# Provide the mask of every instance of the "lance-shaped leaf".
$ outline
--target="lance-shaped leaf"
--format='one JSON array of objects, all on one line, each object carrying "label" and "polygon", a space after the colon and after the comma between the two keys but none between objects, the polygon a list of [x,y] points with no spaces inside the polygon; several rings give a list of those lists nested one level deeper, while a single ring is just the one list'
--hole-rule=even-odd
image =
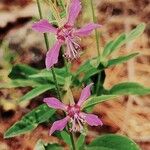
[{"label": "lance-shaped leaf", "polygon": [[51,118],[55,111],[55,110],[48,107],[47,105],[43,104],[36,108],[31,111],[21,118],[21,120],[17,122],[12,126],[5,132],[4,137],[7,138],[14,137],[19,135],[24,134],[35,129],[39,124],[44,122],[48,120],[50,118]]},{"label": "lance-shaped leaf", "polygon": [[59,144],[53,143],[55,144],[47,144],[49,145],[45,146],[45,150],[63,150],[63,146],[62,148]]},{"label": "lance-shaped leaf", "polygon": [[19,102],[26,101],[28,101],[34,98],[47,91],[51,89],[54,89],[56,87],[53,85],[47,84],[45,85],[40,85],[30,91],[19,99]]},{"label": "lance-shaped leaf", "polygon": [[108,94],[117,95],[131,95],[129,94],[134,95],[143,95],[150,94],[150,88],[147,88],[143,86],[138,83],[132,82],[123,82],[125,83],[120,83],[116,85],[114,85],[111,89],[107,91]]},{"label": "lance-shaped leaf", "polygon": [[73,144],[71,142],[71,140],[70,135],[65,131],[61,131],[60,133],[61,137],[64,141],[65,142],[69,145]]},{"label": "lance-shaped leaf", "polygon": [[30,80],[16,79],[17,80],[12,80],[7,83],[2,83],[0,84],[0,88],[10,88],[25,87],[34,87],[39,85],[40,84],[34,81]]},{"label": "lance-shaped leaf", "polygon": [[137,26],[137,27],[132,30],[131,31],[128,35],[127,33],[126,39],[126,42],[128,42],[132,40],[133,40],[141,35],[144,31],[146,26],[145,23],[142,23]]},{"label": "lance-shaped leaf", "polygon": [[113,66],[119,64],[124,63],[133,58],[134,57],[135,57],[140,53],[133,53],[125,56],[121,56],[114,59],[109,60],[107,66],[108,67]]},{"label": "lance-shaped leaf", "polygon": [[87,146],[86,150],[140,150],[139,146],[133,141],[130,139],[124,136],[112,134],[106,134],[108,135],[104,135],[97,138],[91,143]]},{"label": "lance-shaped leaf", "polygon": [[94,58],[91,60],[86,61],[83,65],[80,66],[76,73],[76,77],[77,76],[81,73],[85,74],[83,76],[83,77],[78,76],[80,77],[77,77],[82,81],[80,82],[85,82],[87,80],[92,76],[94,76],[94,75],[99,73],[100,71],[104,70],[104,66],[101,64],[99,64],[99,59],[98,61],[99,57],[96,58]]},{"label": "lance-shaped leaf", "polygon": [[[54,82],[52,72],[53,71],[49,70],[43,69],[45,70],[41,70],[39,73],[35,74],[29,76],[29,78],[34,80],[37,79],[38,80],[40,78],[48,80],[46,81]],[[69,76],[72,74],[68,74],[66,71],[66,68],[64,67],[62,68],[56,68],[54,69],[56,76],[58,84],[63,85],[65,81],[65,77]],[[62,76],[63,73],[63,78]]]},{"label": "lance-shaped leaf", "polygon": [[82,108],[85,108],[83,109],[90,107],[91,107],[99,103],[106,101],[111,100],[117,97],[116,95],[102,95],[100,96],[95,96],[91,97],[87,100],[85,102]]},{"label": "lance-shaped leaf", "polygon": [[120,48],[122,45],[128,42],[133,40],[141,35],[144,31],[145,27],[145,23],[142,23],[140,24],[130,32],[127,34],[122,34],[115,40],[108,42],[104,48],[102,55],[103,60],[104,59],[108,56],[113,52]]},{"label": "lance-shaped leaf", "polygon": [[76,148],[79,150],[84,149],[83,146],[84,148],[85,136],[86,135],[81,134],[80,135],[77,140],[76,144]]},{"label": "lance-shaped leaf", "polygon": [[103,57],[107,57],[109,55],[124,44],[126,40],[126,35],[125,34],[121,34],[117,39],[112,42],[112,41],[107,44],[106,45],[104,48],[104,50],[102,54]]},{"label": "lance-shaped leaf", "polygon": [[79,67],[76,74],[81,74],[79,73],[87,72],[87,70],[93,70],[95,68],[90,62],[90,60],[87,61]]},{"label": "lance-shaped leaf", "polygon": [[8,74],[9,78],[14,79],[27,79],[29,75],[35,74],[39,72],[38,70],[34,68],[27,65],[21,64],[17,64],[19,65],[15,65],[12,69],[9,75]]},{"label": "lance-shaped leaf", "polygon": [[[44,70],[46,71],[43,71],[37,74],[31,75],[30,74],[29,78],[34,80],[35,79],[42,78],[52,82],[54,82],[52,73],[48,71]],[[59,84],[63,85],[64,83],[64,77],[61,76],[57,74],[56,73],[56,77]]]}]

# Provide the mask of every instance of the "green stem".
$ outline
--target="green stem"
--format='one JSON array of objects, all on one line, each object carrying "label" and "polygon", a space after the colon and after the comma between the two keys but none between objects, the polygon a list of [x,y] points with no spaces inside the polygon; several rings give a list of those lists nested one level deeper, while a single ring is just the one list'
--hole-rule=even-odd
[{"label": "green stem", "polygon": [[98,96],[99,89],[100,87],[99,83],[101,82],[101,72],[100,70],[98,77],[96,88],[96,92]]},{"label": "green stem", "polygon": [[[97,29],[95,29],[96,45],[97,47],[97,52],[98,56],[100,56],[100,52],[99,39],[99,35]],[[93,4],[93,0],[90,0],[90,2],[92,13],[93,22],[96,23],[97,23],[97,21],[94,10]]]},{"label": "green stem", "polygon": [[[59,91],[58,82],[57,81],[55,72],[53,66],[51,69],[54,81],[57,93],[58,98],[61,99],[61,96]],[[48,37],[46,33],[44,33],[44,38],[47,51],[49,50],[49,46]],[[39,0],[37,0],[38,9],[39,13],[40,19],[44,19],[43,18],[42,12]]]},{"label": "green stem", "polygon": [[[97,29],[95,29],[95,34],[96,42],[97,52],[98,58],[100,55],[100,50],[99,39],[99,35]],[[90,2],[92,13],[93,22],[96,23],[97,23],[97,21],[94,10],[93,1],[94,0],[90,0]],[[100,84],[101,76],[101,72],[99,72],[98,78],[96,86],[96,94],[98,95],[100,85],[98,84]]]},{"label": "green stem", "polygon": [[[55,72],[53,67],[51,68],[53,77],[55,83],[57,94],[59,99],[61,100],[61,95],[59,91],[60,91],[59,88],[56,76]],[[45,44],[48,52],[49,48],[49,44],[48,37],[46,33],[44,33],[44,36]],[[72,133],[68,131],[70,133],[71,143],[72,141],[72,146],[73,150],[76,150],[75,142],[74,141],[73,134]],[[40,19],[43,19],[41,8],[39,0],[37,0],[38,9],[39,13]],[[69,125],[67,123],[67,129],[69,129]]]},{"label": "green stem", "polygon": [[70,136],[72,144],[72,146],[73,150],[76,150],[76,146],[74,140],[73,134],[70,132],[71,133]]}]

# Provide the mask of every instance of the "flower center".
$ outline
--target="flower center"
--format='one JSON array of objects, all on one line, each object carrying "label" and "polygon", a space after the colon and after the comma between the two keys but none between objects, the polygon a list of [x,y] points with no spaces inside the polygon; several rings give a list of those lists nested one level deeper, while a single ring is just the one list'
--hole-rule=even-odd
[{"label": "flower center", "polygon": [[73,27],[66,24],[63,26],[63,27],[58,29],[57,32],[57,39],[63,42],[66,42],[64,41],[68,38],[72,38],[73,36]]},{"label": "flower center", "polygon": [[76,105],[72,106],[68,106],[68,111],[67,109],[68,114],[71,118],[75,116],[75,114],[78,115],[80,111],[80,107]]},{"label": "flower center", "polygon": [[79,56],[79,50],[81,49],[79,44],[78,43],[78,42],[80,38],[74,34],[74,28],[72,26],[65,24],[63,27],[58,29],[57,32],[57,39],[61,42],[66,42],[67,46],[67,50],[65,51],[64,55],[68,60],[72,60],[78,58]]},{"label": "flower center", "polygon": [[77,132],[77,131],[83,133],[84,131],[83,125],[85,122],[85,120],[82,116],[81,118],[80,111],[81,113],[80,108],[78,105],[73,105],[75,106],[68,106],[68,108],[67,112],[69,117],[70,117],[70,121],[72,126],[71,125],[70,131]]}]

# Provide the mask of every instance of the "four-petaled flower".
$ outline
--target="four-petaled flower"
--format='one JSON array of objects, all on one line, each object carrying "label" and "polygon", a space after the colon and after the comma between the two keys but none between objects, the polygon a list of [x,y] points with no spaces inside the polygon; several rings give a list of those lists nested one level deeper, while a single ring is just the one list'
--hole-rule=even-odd
[{"label": "four-petaled flower", "polygon": [[77,41],[78,41],[79,37],[85,36],[89,35],[92,31],[93,30],[99,27],[101,27],[101,25],[92,23],[87,24],[87,25],[80,29],[76,29],[74,26],[74,23],[81,9],[81,4],[80,0],[71,0],[70,7],[69,5],[67,20],[65,24],[61,27],[56,28],[52,26],[52,24],[48,22],[48,20],[43,19],[38,22],[33,24],[32,28],[37,31],[42,33],[51,32],[55,34],[57,38],[57,40],[53,47],[47,52],[46,57],[45,63],[47,69],[51,68],[52,66],[58,62],[59,50],[60,52],[61,45],[63,45],[65,43],[67,46],[67,50],[65,50],[64,55],[67,59],[71,60],[75,59],[79,57],[79,50],[81,49],[80,46]]},{"label": "four-petaled flower", "polygon": [[88,98],[91,94],[90,89],[93,84],[88,84],[82,91],[79,100],[77,103],[78,104],[70,105],[66,105],[61,102],[57,99],[53,97],[47,98],[46,98],[43,100],[48,106],[53,108],[56,109],[60,109],[66,112],[66,116],[65,118],[54,122],[51,128],[49,133],[50,135],[57,130],[58,131],[62,131],[64,129],[68,122],[72,123],[71,124],[71,128],[70,130],[74,132],[78,131],[82,133],[83,129],[83,124],[86,123],[90,125],[91,126],[96,126],[100,125],[101,126],[103,125],[102,121],[98,118],[99,117],[93,114],[90,114],[82,112],[82,108],[83,104]]}]

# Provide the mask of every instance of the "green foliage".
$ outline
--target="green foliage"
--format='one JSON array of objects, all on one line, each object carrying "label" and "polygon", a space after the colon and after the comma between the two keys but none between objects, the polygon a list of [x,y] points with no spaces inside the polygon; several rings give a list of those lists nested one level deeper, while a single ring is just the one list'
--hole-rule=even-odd
[{"label": "green foliage", "polygon": [[114,85],[109,91],[108,89],[107,94],[118,95],[131,95],[129,94],[134,95],[143,95],[150,94],[150,88],[146,88],[143,86],[137,83],[133,82],[123,82],[125,83],[121,83]]},{"label": "green foliage", "polygon": [[117,50],[119,50],[120,47],[130,41],[138,37],[143,33],[145,28],[145,24],[143,23],[142,23],[139,25],[130,32],[127,34],[122,34],[114,40],[107,43],[105,47],[104,48],[102,55],[100,57],[94,58],[85,62],[84,64],[80,66],[76,73],[76,77],[77,75],[79,78],[79,74],[84,73],[84,76],[80,79],[81,83],[84,82],[93,76],[97,74],[101,71],[105,69],[114,65],[120,64],[125,62],[134,57],[137,56],[138,53],[135,53],[129,54],[125,56],[121,56],[117,58],[109,60],[108,59],[107,57]]},{"label": "green foliage", "polygon": [[71,141],[70,136],[66,131],[61,131],[60,133],[61,137],[64,141],[65,142],[69,145],[71,145]]},{"label": "green foliage", "polygon": [[30,80],[18,79],[14,79],[16,80],[12,80],[6,83],[2,83],[0,84],[0,88],[11,88],[26,87],[35,87],[39,85],[37,82]]},{"label": "green foliage", "polygon": [[143,23],[140,24],[130,32],[127,34],[122,34],[116,39],[112,41],[111,41],[107,44],[106,45],[104,48],[102,55],[103,60],[104,59],[108,56],[113,52],[117,50],[124,44],[131,41],[132,40],[133,40],[138,37],[143,33],[145,28],[145,24]]},{"label": "green foliage", "polygon": [[38,140],[34,148],[34,150],[63,150],[61,146],[55,143],[51,144],[45,143],[44,141],[40,140]]},{"label": "green foliage", "polygon": [[105,90],[105,95],[97,96],[93,96],[88,99],[84,104],[82,108],[87,109],[88,109],[99,103],[105,102],[106,101],[111,100],[119,96],[120,95],[143,95],[150,94],[150,88],[146,88],[143,86],[137,83],[131,82],[123,82],[125,83],[120,83],[116,85],[115,85],[109,90]]},{"label": "green foliage", "polygon": [[115,149],[103,147],[104,146],[90,146],[92,147],[88,147],[84,150],[115,150]]},{"label": "green foliage", "polygon": [[91,107],[99,103],[101,103],[105,101],[111,100],[117,97],[116,95],[102,95],[100,96],[95,96],[91,97],[87,100],[85,102],[82,108],[87,109],[85,108]]},{"label": "green foliage", "polygon": [[63,150],[63,148],[58,144],[48,144],[45,148],[45,150]]},{"label": "green foliage", "polygon": [[34,109],[21,118],[21,120],[17,122],[6,131],[4,137],[7,138],[14,137],[19,135],[24,134],[35,129],[39,124],[44,122],[48,120],[50,118],[51,118],[55,111],[55,110],[48,107],[47,105],[43,104],[38,107]]},{"label": "green foliage", "polygon": [[[42,79],[47,81],[51,83],[54,83],[52,72],[53,71],[49,70],[44,69],[40,71],[38,72],[40,73],[34,74],[29,76],[29,78],[35,80]],[[65,78],[69,76],[70,75],[66,72],[66,68],[64,67],[62,68],[57,68],[53,69],[55,70],[56,77],[59,85],[63,85],[65,81]]]},{"label": "green foliage", "polygon": [[103,58],[104,56],[104,58],[108,56],[113,52],[123,45],[124,44],[126,39],[126,35],[125,34],[121,34],[116,40],[112,41],[107,44],[106,45],[104,48],[102,55]]},{"label": "green foliage", "polygon": [[84,145],[85,137],[85,135],[81,134],[80,135],[76,142],[76,148],[79,150],[79,149],[83,149]]},{"label": "green foliage", "polygon": [[[55,88],[55,84],[53,78],[51,70],[49,70],[49,71],[45,69],[41,70],[38,70],[27,65],[20,64],[13,67],[9,75],[9,77],[11,80],[7,83],[2,83],[0,84],[0,88],[10,88],[27,87],[32,87],[34,88],[18,100],[20,101],[28,101],[32,99],[49,90],[51,90]],[[66,72],[66,68],[65,67],[63,68],[55,68],[56,77],[58,82],[59,87],[60,86],[62,86],[65,84],[65,80],[68,76],[72,76],[71,75]]]},{"label": "green foliage", "polygon": [[129,32],[126,36],[126,42],[128,42],[132,40],[133,40],[141,35],[144,31],[146,26],[145,23],[140,23],[142,24],[137,25],[135,29],[134,27],[133,31],[132,29],[131,32]]},{"label": "green foliage", "polygon": [[106,134],[108,135],[104,135],[97,138],[91,143],[87,146],[86,150],[140,150],[139,146],[133,141],[128,138],[124,136],[111,134]]},{"label": "green foliage", "polygon": [[38,73],[38,70],[27,65],[23,64],[17,64],[19,65],[15,65],[12,69],[9,75],[8,76],[9,78],[14,79],[28,79],[28,76],[34,74]]},{"label": "green foliage", "polygon": [[[94,58],[94,59],[86,61],[83,65],[81,65],[77,71],[76,76],[77,76],[81,73],[85,74],[84,75],[82,78],[78,77],[81,83],[85,82],[87,80],[92,76],[94,76],[94,75],[99,73],[100,71],[104,70],[104,66],[99,64],[97,64],[97,58]],[[96,64],[95,62],[96,60]]]},{"label": "green foliage", "polygon": [[46,84],[48,85],[44,84],[46,85],[40,85],[37,87],[33,89],[19,99],[20,102],[24,101],[28,101],[34,98],[47,91],[51,89],[54,89],[56,87],[54,85]]},{"label": "green foliage", "polygon": [[109,60],[107,64],[107,67],[113,66],[119,64],[124,63],[131,59],[139,54],[140,53],[133,53],[125,56],[121,56],[114,59]]}]

